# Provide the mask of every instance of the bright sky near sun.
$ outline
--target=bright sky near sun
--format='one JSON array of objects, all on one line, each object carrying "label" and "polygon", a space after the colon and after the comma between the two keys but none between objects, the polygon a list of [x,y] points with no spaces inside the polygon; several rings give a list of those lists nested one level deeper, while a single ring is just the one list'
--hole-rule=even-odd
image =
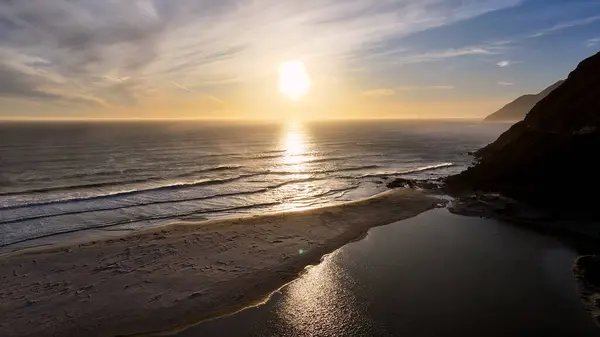
[{"label": "bright sky near sun", "polygon": [[600,47],[600,1],[528,0],[296,0],[283,1],[267,0],[129,0],[115,1],[24,0],[0,2],[0,118],[278,118],[292,113],[311,118],[348,118],[377,117],[390,118],[483,117],[518,95],[537,92],[567,75],[580,60],[597,52]]}]

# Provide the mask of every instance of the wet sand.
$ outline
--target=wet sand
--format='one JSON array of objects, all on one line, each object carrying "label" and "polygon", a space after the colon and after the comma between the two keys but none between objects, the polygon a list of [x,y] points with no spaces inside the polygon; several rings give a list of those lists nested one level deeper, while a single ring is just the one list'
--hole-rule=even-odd
[{"label": "wet sand", "polygon": [[271,300],[261,306],[248,309],[231,316],[203,323],[180,333],[176,337],[238,336],[243,337],[298,336],[403,336],[426,337],[451,336],[471,337],[540,336],[600,336],[600,331],[582,305],[572,267],[578,252],[555,237],[492,219],[482,219],[451,214],[445,209],[435,209],[396,223],[372,229],[365,239],[347,245],[331,254],[322,262],[272,296]]},{"label": "wet sand", "polygon": [[120,238],[86,243],[23,250],[1,256],[0,262],[0,336],[108,336],[136,334],[170,329],[236,310],[264,299],[265,295],[295,278],[306,265],[317,262],[323,255],[365,235],[368,229],[417,215],[440,204],[440,200],[409,189],[399,189],[357,202],[311,210],[214,221],[179,223]]}]

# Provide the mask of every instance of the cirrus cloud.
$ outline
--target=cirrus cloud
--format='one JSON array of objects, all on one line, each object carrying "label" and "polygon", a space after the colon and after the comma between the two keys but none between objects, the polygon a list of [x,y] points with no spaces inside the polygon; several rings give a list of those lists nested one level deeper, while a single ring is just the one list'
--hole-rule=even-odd
[{"label": "cirrus cloud", "polygon": [[396,94],[396,91],[392,89],[380,88],[382,89],[374,89],[365,91],[362,93],[364,96],[371,97],[380,97],[391,96]]}]

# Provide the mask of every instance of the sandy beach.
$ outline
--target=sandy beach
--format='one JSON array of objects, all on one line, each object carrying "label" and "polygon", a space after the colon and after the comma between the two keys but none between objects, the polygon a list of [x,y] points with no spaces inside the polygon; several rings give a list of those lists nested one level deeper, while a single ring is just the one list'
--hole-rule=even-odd
[{"label": "sandy beach", "polygon": [[262,300],[272,291],[295,278],[308,264],[318,262],[321,257],[348,242],[364,236],[369,228],[408,218],[435,207],[443,201],[413,190],[398,189],[367,199],[345,204],[311,210],[202,222],[182,222],[120,238],[67,246],[39,248],[19,251],[0,257],[0,336],[115,336],[164,331],[191,324],[207,318],[229,313]]}]

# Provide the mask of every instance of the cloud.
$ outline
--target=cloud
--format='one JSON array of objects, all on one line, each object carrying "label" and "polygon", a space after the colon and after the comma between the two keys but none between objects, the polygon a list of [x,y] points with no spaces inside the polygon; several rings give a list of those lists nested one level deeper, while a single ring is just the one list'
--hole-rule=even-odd
[{"label": "cloud", "polygon": [[362,93],[364,96],[373,97],[382,97],[395,95],[395,90],[391,89],[382,88],[380,89],[376,89],[365,91]]},{"label": "cloud", "polygon": [[115,82],[124,82],[130,79],[132,77],[127,76],[123,77],[113,77],[106,75],[108,76],[104,76],[104,78],[110,81]]},{"label": "cloud", "polygon": [[37,99],[50,99],[59,98],[58,96],[45,92],[37,87],[35,80],[30,76],[25,75],[5,65],[0,64],[0,96],[7,97],[15,96],[17,97]]},{"label": "cloud", "polygon": [[226,103],[224,101],[214,96],[214,95],[203,92],[199,92],[198,90],[193,90],[189,88],[174,81],[172,83],[178,88],[187,92],[192,93],[198,93],[203,96],[204,96],[210,100],[221,105]]},{"label": "cloud", "polygon": [[503,48],[494,44],[487,44],[489,45],[472,46],[461,48],[454,48],[427,52],[423,53],[400,56],[396,59],[392,61],[392,63],[399,64],[412,64],[437,61],[459,57],[474,56],[478,56],[497,55]]},{"label": "cloud", "polygon": [[507,67],[511,65],[512,63],[512,62],[508,60],[505,60],[498,62],[496,65],[500,67]]},{"label": "cloud", "polygon": [[557,24],[548,28],[541,30],[531,34],[527,35],[526,38],[535,38],[566,29],[574,27],[587,25],[595,22],[600,20],[600,15],[579,19],[565,22]]},{"label": "cloud", "polygon": [[599,43],[600,45],[600,38],[593,38],[586,41],[586,46],[589,48],[597,46]]},{"label": "cloud", "polygon": [[499,81],[497,84],[501,86],[513,86],[514,84],[513,82]]},{"label": "cloud", "polygon": [[174,81],[172,81],[173,85],[177,86],[176,87],[185,91],[191,92],[191,90],[187,87],[180,84]]},{"label": "cloud", "polygon": [[[28,0],[24,1],[0,1],[0,65],[11,71],[10,80],[0,80],[15,85],[13,90],[5,86],[2,95],[26,99],[58,97],[78,97],[117,106],[135,106],[143,101],[152,100],[157,92],[172,90],[174,84],[191,89],[190,93],[212,97],[214,101],[223,101],[210,94],[216,88],[251,82],[269,75],[280,61],[293,57],[305,59],[331,71],[338,70],[349,60],[365,56],[364,51],[418,32],[451,24],[490,12],[519,4],[520,0],[481,1],[477,0],[450,1],[442,0],[379,0],[370,2],[359,0],[316,0],[309,3],[301,1],[180,0],[176,1],[157,0],[113,1],[81,0]],[[461,56],[494,54],[494,50],[476,47],[443,50],[401,57],[402,62],[420,62]],[[377,56],[393,61],[398,50],[390,50]]]},{"label": "cloud", "polygon": [[43,88],[44,82],[39,80],[36,76],[25,74],[0,62],[0,97],[9,98],[17,98],[26,99],[32,101],[42,101],[47,103],[70,104],[90,106],[99,106],[103,103],[97,99],[70,94],[63,94],[49,90]]},{"label": "cloud", "polygon": [[493,54],[493,52],[485,48],[477,47],[470,47],[472,48],[456,49],[452,49],[446,50],[442,52],[426,54],[433,58],[444,58],[461,56],[470,55],[486,55]]},{"label": "cloud", "polygon": [[454,85],[432,85],[430,86],[402,86],[395,89],[398,91],[406,91],[425,90],[450,90],[454,89]]}]

